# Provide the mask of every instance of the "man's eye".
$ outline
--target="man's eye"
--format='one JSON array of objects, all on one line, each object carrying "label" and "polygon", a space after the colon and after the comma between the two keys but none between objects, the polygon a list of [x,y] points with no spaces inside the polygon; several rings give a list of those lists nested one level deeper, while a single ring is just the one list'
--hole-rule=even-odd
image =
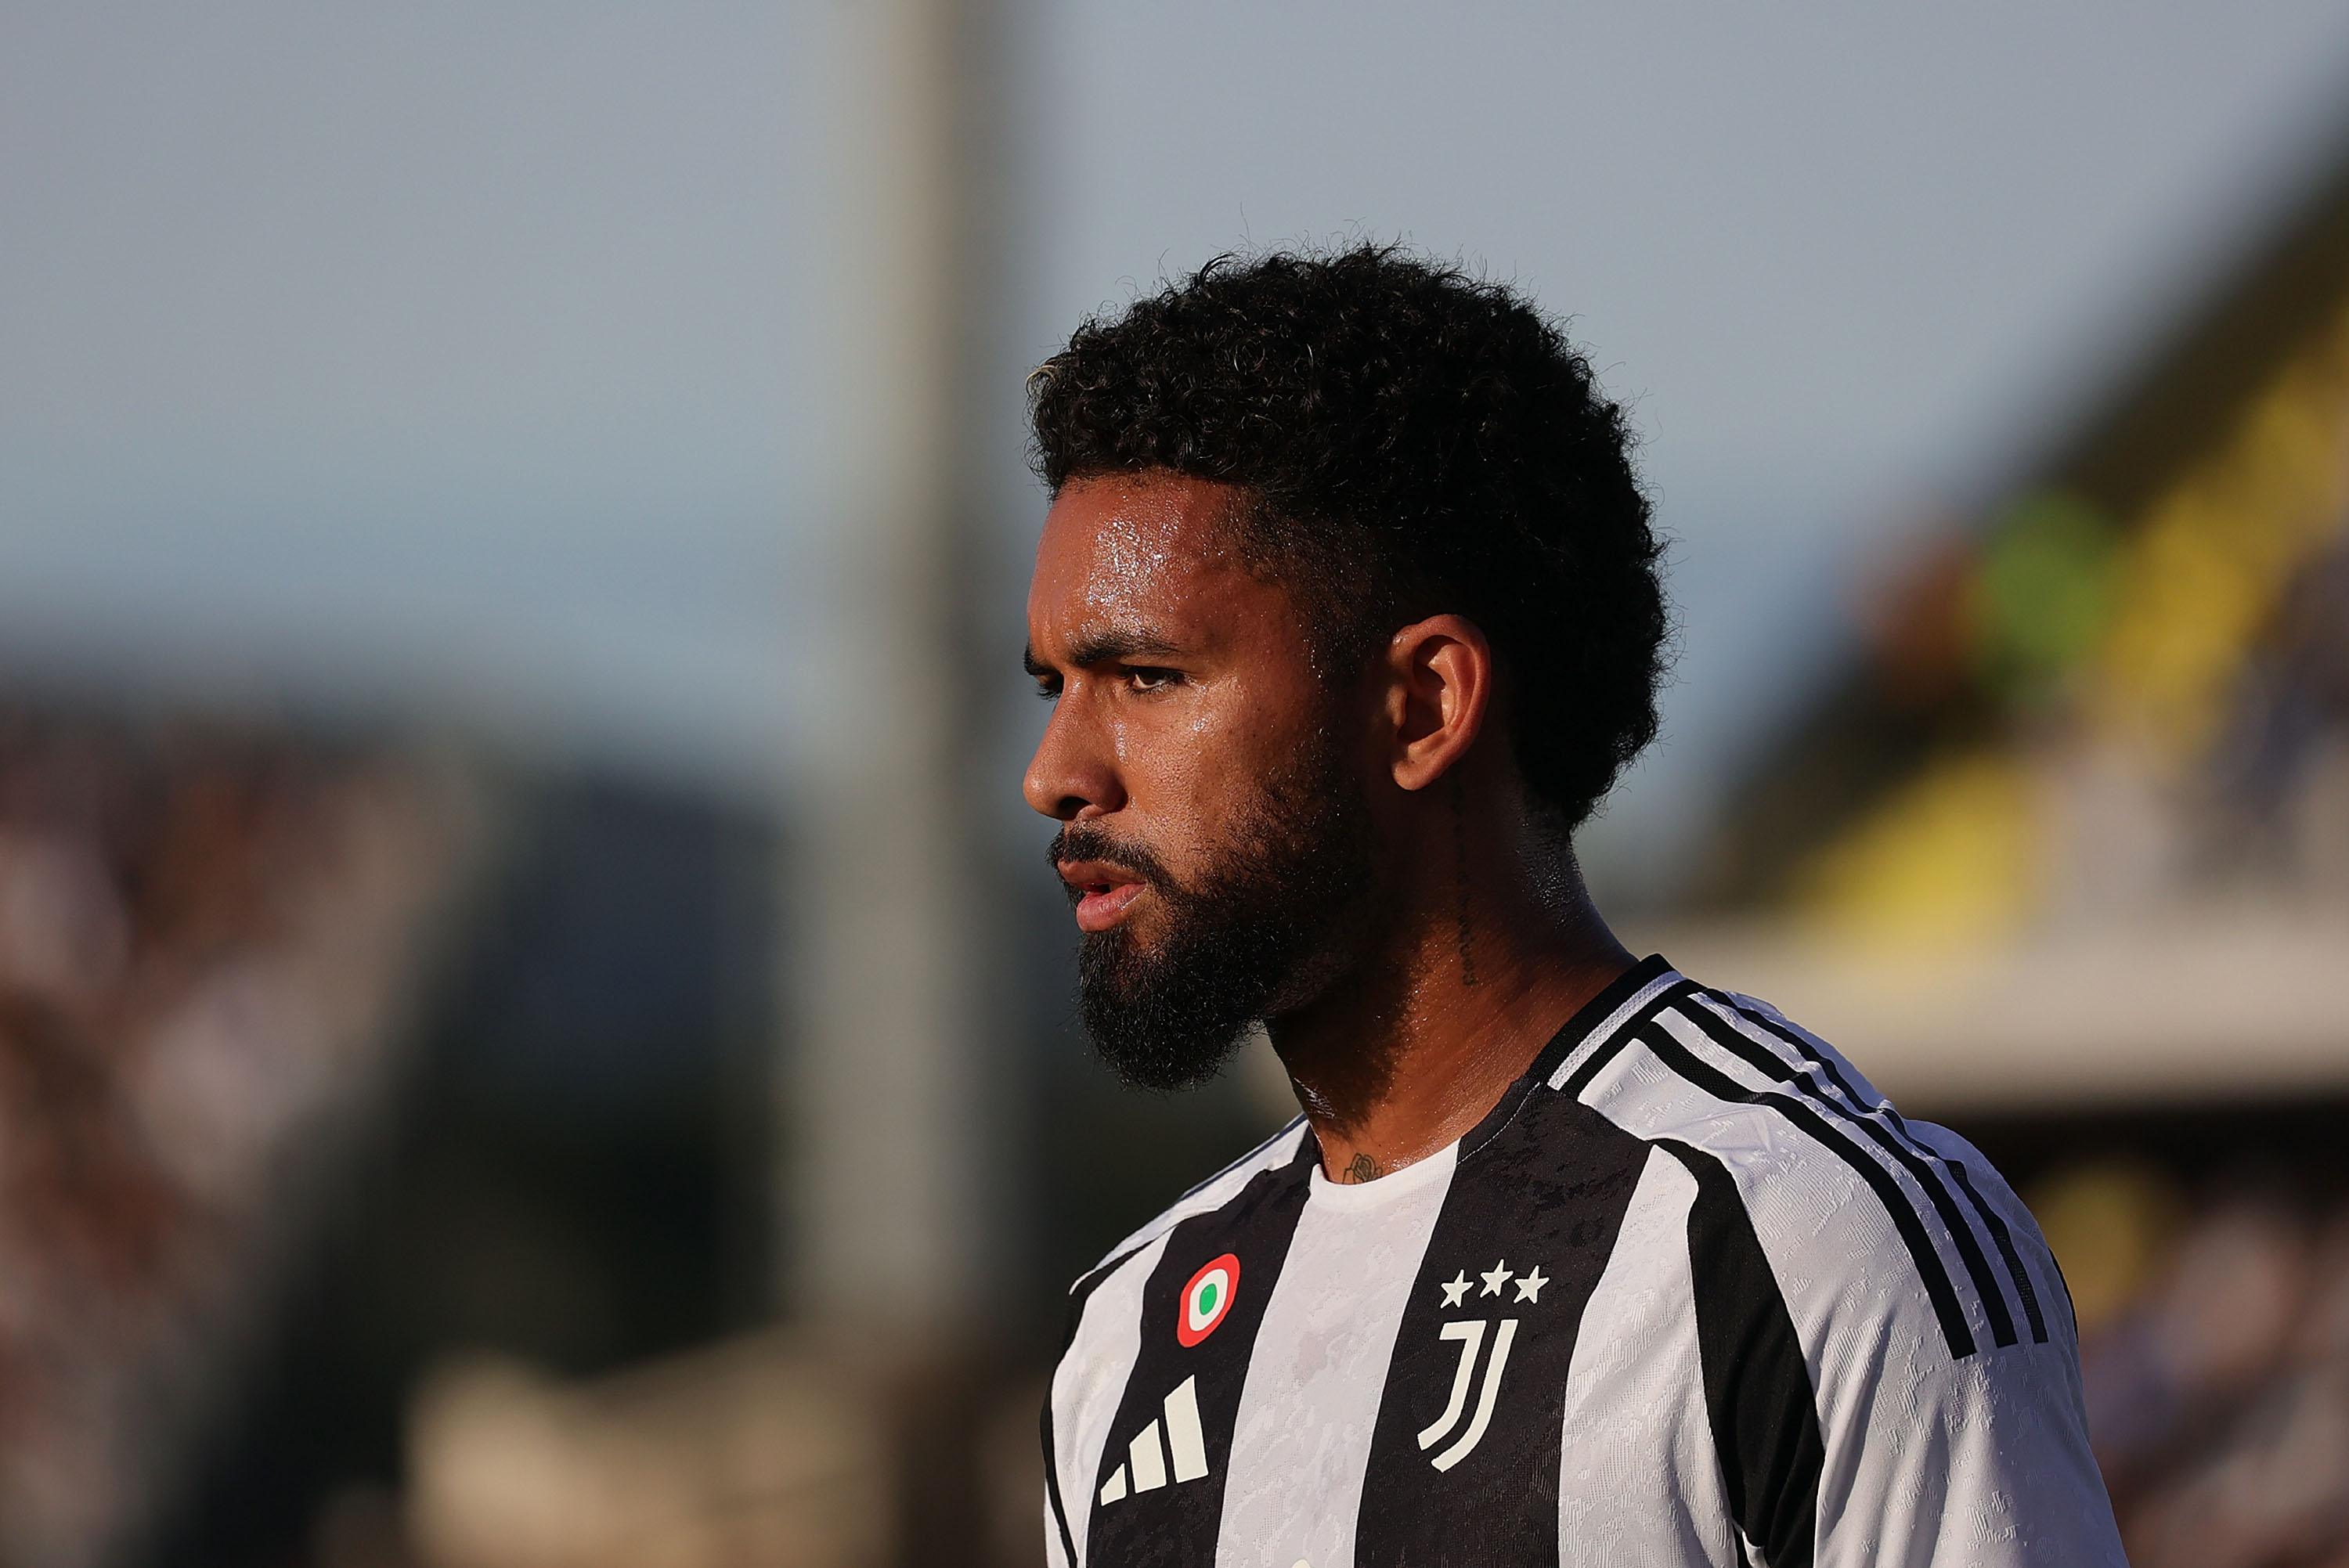
[{"label": "man's eye", "polygon": [[1130,666],[1123,673],[1131,688],[1139,691],[1154,691],[1177,684],[1181,678],[1180,672],[1162,667],[1143,666]]},{"label": "man's eye", "polygon": [[1037,682],[1035,695],[1040,699],[1050,701],[1057,699],[1061,694],[1061,686],[1058,680]]}]

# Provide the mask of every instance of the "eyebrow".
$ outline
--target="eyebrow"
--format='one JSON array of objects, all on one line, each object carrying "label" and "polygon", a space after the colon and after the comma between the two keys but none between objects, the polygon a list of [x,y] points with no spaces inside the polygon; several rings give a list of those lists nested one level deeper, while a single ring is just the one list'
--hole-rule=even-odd
[{"label": "eyebrow", "polygon": [[[1081,670],[1106,663],[1151,656],[1171,656],[1181,652],[1177,645],[1155,634],[1133,629],[1095,631],[1079,635],[1069,647],[1067,664]],[[1030,644],[1023,652],[1023,665],[1030,676],[1042,680],[1053,673],[1052,667],[1039,658]]]}]

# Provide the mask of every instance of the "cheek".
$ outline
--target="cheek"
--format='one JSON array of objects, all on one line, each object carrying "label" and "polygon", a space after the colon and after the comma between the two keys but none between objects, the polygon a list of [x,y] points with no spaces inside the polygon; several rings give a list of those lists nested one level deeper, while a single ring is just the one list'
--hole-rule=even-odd
[{"label": "cheek", "polygon": [[1212,713],[1196,709],[1178,713],[1172,704],[1124,715],[1113,731],[1113,744],[1132,810],[1160,828],[1185,827],[1212,808],[1207,797],[1217,780],[1242,760],[1232,755],[1227,727]]},{"label": "cheek", "polygon": [[1133,714],[1118,727],[1114,740],[1131,808],[1170,865],[1185,863],[1203,848],[1214,845],[1261,801],[1266,784],[1317,738],[1311,724],[1265,710],[1264,705],[1227,699],[1167,706]]}]

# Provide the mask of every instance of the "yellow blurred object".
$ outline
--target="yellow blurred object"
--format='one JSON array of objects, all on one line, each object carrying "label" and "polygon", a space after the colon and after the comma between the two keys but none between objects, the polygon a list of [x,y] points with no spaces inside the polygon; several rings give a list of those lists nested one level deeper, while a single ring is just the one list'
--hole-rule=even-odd
[{"label": "yellow blurred object", "polygon": [[[2293,574],[2340,536],[2349,508],[2349,311],[2342,312],[2246,407],[2225,441],[2150,505],[2109,556],[2092,512],[2054,496],[2019,505],[1992,542],[1972,593],[1978,662],[2010,709],[2050,696],[2073,706],[2044,707],[2035,724],[2079,741],[2091,737],[2143,785],[2134,793],[2172,815],[2220,733],[2246,661]],[[1829,843],[1796,878],[1800,903],[1828,935],[1879,947],[1950,950],[2018,934],[2044,909],[2061,866],[2094,873],[2095,854],[2066,853],[2060,823],[2034,804],[2058,783],[2046,759],[2068,753],[2063,745],[2026,751],[2013,729],[2002,741],[1930,764],[1872,813]],[[2075,679],[2055,684],[2084,638],[2102,627]]]},{"label": "yellow blurred object", "polygon": [[2031,777],[2017,760],[1982,751],[1925,771],[1814,862],[1801,881],[1799,903],[1828,936],[1873,946],[1911,948],[1959,945],[2003,936],[2017,928],[2033,908],[2037,888],[2038,810]]},{"label": "yellow blurred object", "polygon": [[2111,1161],[2074,1168],[2051,1176],[2034,1187],[2028,1202],[2064,1274],[2082,1336],[2088,1336],[2117,1315],[2147,1285],[2169,1253],[2181,1224],[2183,1206],[2173,1181],[2161,1171],[2137,1162]]},{"label": "yellow blurred object", "polygon": [[2349,310],[2344,310],[2247,410],[2229,440],[2150,509],[2124,550],[2116,620],[2098,659],[2095,717],[2152,748],[2159,760],[2173,766],[2201,756],[2217,733],[2231,679],[2292,572],[2339,534],[2349,499]]}]

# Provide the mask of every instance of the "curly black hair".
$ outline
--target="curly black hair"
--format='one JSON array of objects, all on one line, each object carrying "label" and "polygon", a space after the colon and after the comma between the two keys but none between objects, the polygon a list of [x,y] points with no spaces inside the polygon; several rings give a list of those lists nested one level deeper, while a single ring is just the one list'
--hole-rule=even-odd
[{"label": "curly black hair", "polygon": [[1034,467],[1053,494],[1072,480],[1161,469],[1242,486],[1256,502],[1241,526],[1243,556],[1300,599],[1318,653],[1332,670],[1358,669],[1397,627],[1431,613],[1460,613],[1483,629],[1501,655],[1513,751],[1531,794],[1570,830],[1587,820],[1626,764],[1653,738],[1668,618],[1649,505],[1634,468],[1623,410],[1601,395],[1587,360],[1517,292],[1389,245],[1361,244],[1338,252],[1218,258],[1112,319],[1091,318],[1030,379]]}]

